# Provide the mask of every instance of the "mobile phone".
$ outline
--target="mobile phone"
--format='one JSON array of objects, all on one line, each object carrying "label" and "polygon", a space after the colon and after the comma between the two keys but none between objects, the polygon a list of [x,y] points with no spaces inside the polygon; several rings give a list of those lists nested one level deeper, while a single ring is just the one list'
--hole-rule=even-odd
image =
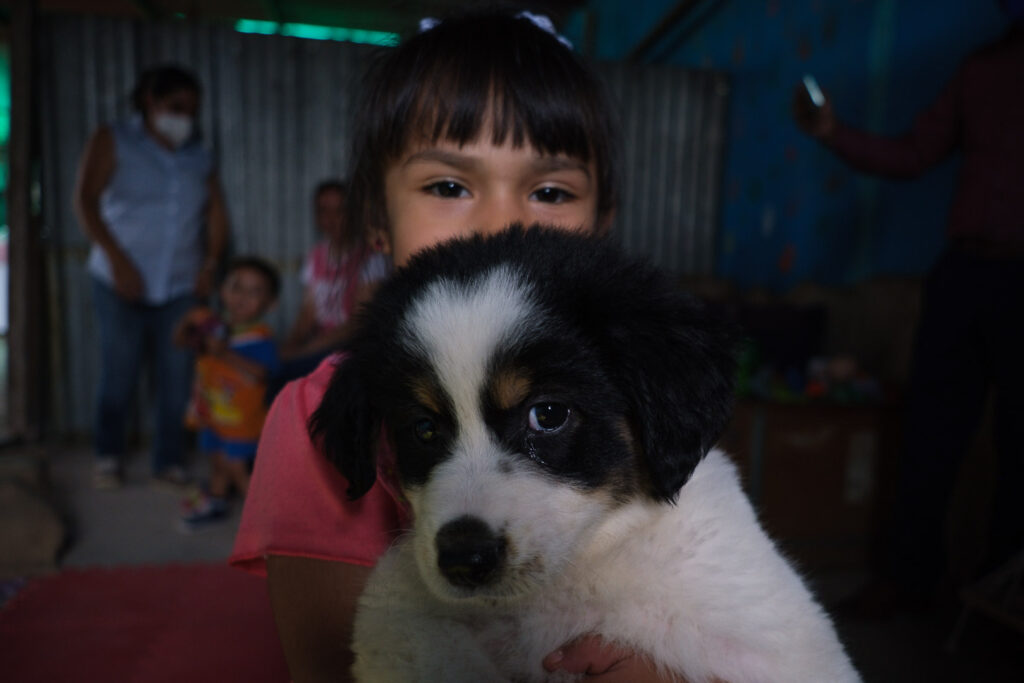
[{"label": "mobile phone", "polygon": [[824,105],[826,100],[815,78],[809,74],[805,74],[802,79],[804,87],[811,101],[816,107],[820,107]]}]

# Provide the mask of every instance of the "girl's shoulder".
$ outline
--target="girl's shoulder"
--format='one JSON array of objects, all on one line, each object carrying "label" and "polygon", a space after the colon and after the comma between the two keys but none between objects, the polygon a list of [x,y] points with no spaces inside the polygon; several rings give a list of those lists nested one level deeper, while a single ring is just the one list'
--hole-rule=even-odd
[{"label": "girl's shoulder", "polygon": [[340,352],[327,355],[311,373],[295,381],[301,383],[303,396],[307,399],[305,403],[310,409],[306,411],[311,414],[319,405],[320,400],[325,392],[338,366],[345,362],[346,354]]}]

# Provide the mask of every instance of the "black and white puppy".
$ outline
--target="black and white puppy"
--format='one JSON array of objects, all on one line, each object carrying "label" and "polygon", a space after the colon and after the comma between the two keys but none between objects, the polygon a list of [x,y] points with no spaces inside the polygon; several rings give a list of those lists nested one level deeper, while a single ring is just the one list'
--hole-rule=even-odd
[{"label": "black and white puppy", "polygon": [[419,255],[385,284],[363,314],[363,322],[310,424],[312,432],[350,484],[349,495],[357,499],[374,484],[382,425],[393,450],[400,484],[414,514],[414,528],[381,558],[360,601],[354,629],[355,673],[362,681],[521,681],[572,680],[542,670],[542,657],[582,633],[597,633],[643,653],[690,681],[839,682],[858,680],[827,616],[761,528],[727,456],[712,448],[730,416],[734,362],[731,336],[723,326],[652,267],[628,257],[607,240],[552,229],[515,227],[497,236],[450,242]]}]

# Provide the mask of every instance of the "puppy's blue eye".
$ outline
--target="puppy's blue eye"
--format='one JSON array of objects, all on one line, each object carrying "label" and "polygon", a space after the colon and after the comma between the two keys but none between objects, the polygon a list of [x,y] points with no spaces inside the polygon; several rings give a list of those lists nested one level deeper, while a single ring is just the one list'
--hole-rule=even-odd
[{"label": "puppy's blue eye", "polygon": [[537,403],[530,408],[528,419],[530,429],[536,432],[545,433],[551,433],[559,431],[567,422],[571,411],[566,405],[558,403]]},{"label": "puppy's blue eye", "polygon": [[413,428],[416,438],[423,443],[429,443],[433,441],[437,438],[438,434],[436,425],[433,420],[424,418],[416,422]]}]

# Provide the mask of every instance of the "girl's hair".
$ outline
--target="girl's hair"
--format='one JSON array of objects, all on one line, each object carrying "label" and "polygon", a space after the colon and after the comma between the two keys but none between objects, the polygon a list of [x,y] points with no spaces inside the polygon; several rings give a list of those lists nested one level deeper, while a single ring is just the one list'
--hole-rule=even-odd
[{"label": "girl's hair", "polygon": [[348,206],[351,225],[366,228],[388,228],[383,180],[387,170],[415,141],[434,143],[443,139],[460,145],[476,141],[486,123],[491,123],[493,143],[500,145],[510,139],[514,146],[531,145],[544,154],[565,154],[596,165],[599,218],[609,215],[617,203],[616,127],[612,123],[612,111],[599,78],[566,45],[531,21],[504,10],[472,10],[444,20],[404,41],[399,47],[382,52],[367,70],[361,89],[361,99],[356,118]]},{"label": "girl's hair", "polygon": [[177,65],[171,64],[164,64],[151,67],[141,73],[131,94],[132,107],[139,113],[144,113],[147,94],[159,99],[180,90],[188,90],[200,96],[202,92],[200,83],[193,73]]}]

